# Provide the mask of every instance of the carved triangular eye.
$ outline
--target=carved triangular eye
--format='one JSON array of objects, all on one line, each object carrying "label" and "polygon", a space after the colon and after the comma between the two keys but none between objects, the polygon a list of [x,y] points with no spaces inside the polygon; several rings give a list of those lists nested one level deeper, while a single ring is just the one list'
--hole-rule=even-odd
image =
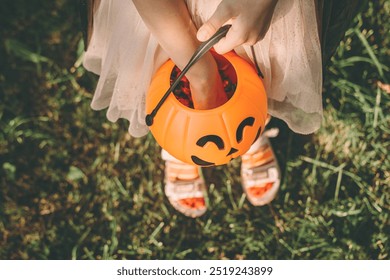
[{"label": "carved triangular eye", "polygon": [[251,117],[247,117],[249,118],[244,119],[240,124],[237,129],[236,134],[236,139],[237,143],[239,143],[243,140],[243,136],[244,128],[247,126],[253,126],[254,122],[255,122],[255,118]]}]

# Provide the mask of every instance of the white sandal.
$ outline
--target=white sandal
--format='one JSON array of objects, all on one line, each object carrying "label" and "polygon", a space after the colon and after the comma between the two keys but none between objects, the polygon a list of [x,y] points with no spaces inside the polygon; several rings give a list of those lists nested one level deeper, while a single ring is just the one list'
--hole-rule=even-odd
[{"label": "white sandal", "polygon": [[205,202],[206,186],[204,179],[201,175],[200,168],[194,165],[190,165],[182,162],[176,159],[163,149],[162,151],[162,157],[165,161],[165,186],[164,191],[171,205],[178,211],[186,216],[194,218],[199,217],[207,211],[207,207]]},{"label": "white sandal", "polygon": [[275,198],[280,186],[280,179],[281,175],[280,168],[277,162],[274,152],[267,136],[263,134],[252,146],[248,152],[242,156],[241,177],[243,189],[250,203],[255,206],[262,206],[271,202]]}]

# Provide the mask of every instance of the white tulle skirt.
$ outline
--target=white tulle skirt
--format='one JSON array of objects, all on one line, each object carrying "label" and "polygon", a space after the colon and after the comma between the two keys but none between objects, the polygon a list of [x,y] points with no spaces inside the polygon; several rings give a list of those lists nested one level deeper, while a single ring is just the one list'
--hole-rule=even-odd
[{"label": "white tulle skirt", "polygon": [[[103,0],[95,13],[93,31],[90,43],[84,57],[84,67],[100,76],[92,102],[91,107],[97,111],[108,107],[107,118],[114,122],[121,118],[130,120],[129,133],[135,137],[140,137],[148,133],[148,128],[145,123],[145,96],[154,73],[168,58],[155,39],[147,29],[131,0]],[[265,76],[264,80],[269,102],[269,114],[285,121],[293,131],[303,134],[310,134],[319,128],[322,120],[322,74],[321,51],[317,25],[314,0],[278,0],[271,26],[265,38],[254,46],[257,62]],[[221,0],[187,0],[187,5],[195,25],[199,28],[212,14]],[[235,49],[238,54],[248,60],[252,60],[252,54],[249,45]]]}]

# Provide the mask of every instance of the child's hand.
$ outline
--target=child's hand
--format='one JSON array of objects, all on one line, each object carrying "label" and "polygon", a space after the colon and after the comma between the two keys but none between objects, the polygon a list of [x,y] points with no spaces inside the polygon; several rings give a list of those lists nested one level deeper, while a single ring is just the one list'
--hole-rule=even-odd
[{"label": "child's hand", "polygon": [[200,27],[197,33],[198,40],[205,41],[211,37],[222,25],[231,20],[232,27],[230,29],[225,38],[223,38],[213,47],[217,52],[221,54],[225,53],[243,44],[253,45],[264,37],[269,28],[275,7],[278,0],[223,0],[219,5],[214,13],[209,20]]},{"label": "child's hand", "polygon": [[[184,68],[200,44],[196,37],[196,28],[192,21],[187,8],[183,0],[132,0],[144,22],[164,50],[180,69]],[[222,81],[219,75],[218,68],[216,63],[210,52],[209,52],[193,65],[186,74],[190,84],[194,106],[197,109],[209,109],[217,107],[221,105],[227,101],[227,97],[223,87]]]},{"label": "child's hand", "polygon": [[227,96],[224,90],[221,77],[220,77],[218,69],[217,64],[212,56],[209,52],[202,57],[199,61],[192,66],[186,75],[190,83],[191,93],[195,109],[210,109],[215,108],[223,104],[227,101]]}]

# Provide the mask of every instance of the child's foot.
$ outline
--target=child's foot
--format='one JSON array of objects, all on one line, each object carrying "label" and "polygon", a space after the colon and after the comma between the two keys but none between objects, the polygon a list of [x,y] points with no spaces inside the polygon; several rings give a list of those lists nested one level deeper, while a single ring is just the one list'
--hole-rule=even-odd
[{"label": "child's foot", "polygon": [[254,143],[249,151],[242,156],[241,175],[242,185],[245,192],[250,203],[255,206],[262,206],[271,202],[275,197],[280,185],[280,169],[270,143],[267,137],[263,135]]},{"label": "child's foot", "polygon": [[203,178],[200,174],[199,167],[181,162],[176,159],[163,150],[162,152],[162,156],[165,161],[165,193],[169,201],[174,208],[186,216],[194,218],[201,216],[206,212],[207,208],[205,201],[206,186]]}]

